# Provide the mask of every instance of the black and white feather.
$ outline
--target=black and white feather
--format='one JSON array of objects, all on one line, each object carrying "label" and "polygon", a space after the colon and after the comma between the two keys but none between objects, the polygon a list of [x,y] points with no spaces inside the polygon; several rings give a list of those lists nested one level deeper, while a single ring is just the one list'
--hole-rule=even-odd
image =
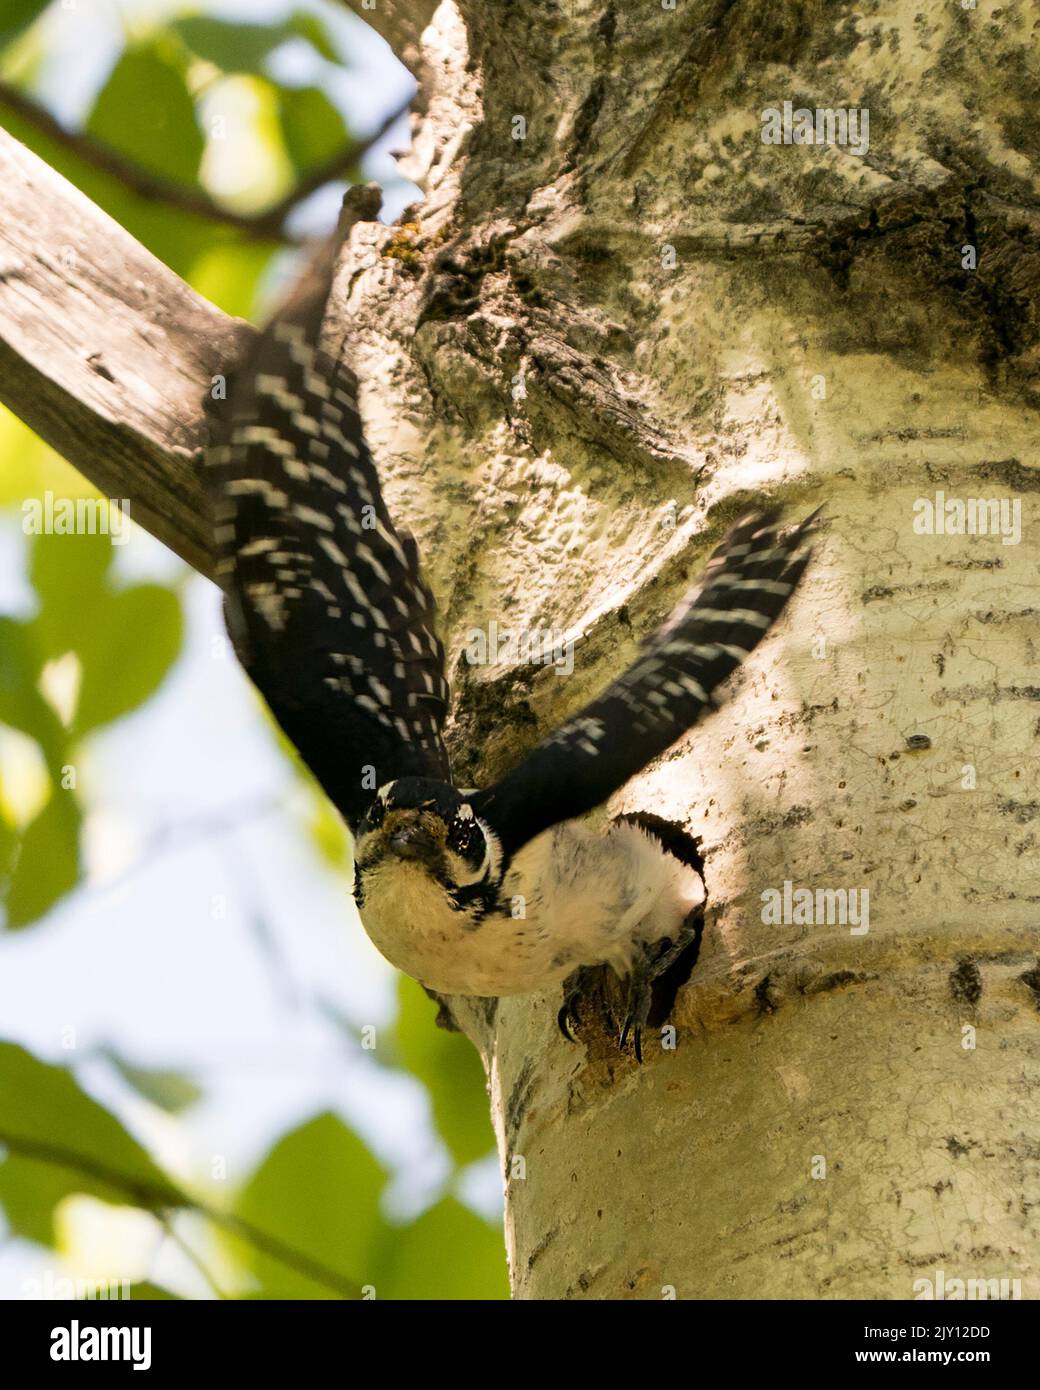
[{"label": "black and white feather", "polygon": [[448,702],[442,646],[434,631],[432,596],[422,578],[414,539],[398,531],[388,513],[360,424],[355,377],[347,364],[322,344],[321,332],[333,263],[332,248],[327,248],[236,370],[224,399],[207,401],[211,425],[206,461],[210,493],[214,501],[219,581],[225,592],[229,632],[241,660],[286,733],[354,830],[373,796],[375,768],[381,781],[411,775],[449,779],[448,760],[441,734]]},{"label": "black and white feather", "polygon": [[[489,789],[465,792],[453,787],[442,733],[450,699],[431,595],[421,576],[415,543],[391,521],[361,428],[355,379],[342,354],[321,337],[338,241],[320,255],[236,372],[225,399],[208,403],[212,422],[207,464],[228,624],[237,653],[282,727],[355,833],[356,896],[367,933],[388,958],[429,987],[450,994],[517,994],[557,983],[580,967],[604,962],[635,981],[645,959],[661,960],[664,943],[682,943],[690,915],[704,898],[699,876],[631,823],[594,835],[576,822],[684,735],[713,704],[713,693],[766,635],[794,591],[809,561],[809,519],[784,535],[772,510],[740,520],[711,558],[699,588],[685,599],[625,673]],[[633,1006],[637,1025],[645,1015],[645,998]]]},{"label": "black and white feather", "polygon": [[641,656],[605,692],[535,747],[525,760],[492,788],[474,797],[474,807],[494,825],[507,856],[558,821],[576,818],[594,809],[676,741],[711,707],[712,695],[763,638],[790,598],[810,558],[806,540],[813,516],[782,538],[774,511],[744,516],[712,555],[699,586],[682,600],[665,624],[648,640]]}]

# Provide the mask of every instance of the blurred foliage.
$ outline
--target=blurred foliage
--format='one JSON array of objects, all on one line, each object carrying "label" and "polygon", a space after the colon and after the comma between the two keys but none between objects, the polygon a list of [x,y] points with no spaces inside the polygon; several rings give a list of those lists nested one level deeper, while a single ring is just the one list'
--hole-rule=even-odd
[{"label": "blurred foliage", "polygon": [[[321,1299],[368,1296],[383,1299],[494,1299],[508,1296],[501,1234],[453,1198],[446,1196],[406,1226],[388,1221],[381,1208],[388,1173],[355,1133],[335,1114],[320,1114],[278,1139],[230,1204],[216,1207],[166,1174],[114,1116],[81,1090],[70,1070],[41,1062],[17,1044],[0,1042],[0,1202],[11,1233],[42,1245],[60,1246],[56,1215],[61,1203],[77,1194],[155,1214],[165,1225],[177,1211],[188,1210],[203,1218],[222,1245],[235,1280],[232,1296],[269,1299]],[[132,1067],[135,1087],[152,1090],[159,1077]],[[172,1297],[171,1292],[143,1283],[141,1297]],[[168,1095],[169,1074],[161,1074],[161,1090]]]},{"label": "blurred foliage", "polygon": [[5,0],[4,8],[0,15],[0,44],[4,44],[16,37],[32,24],[47,8],[51,0]]},{"label": "blurred foliage", "polygon": [[125,1059],[111,1047],[102,1048],[102,1054],[136,1093],[156,1106],[172,1114],[179,1114],[202,1098],[203,1091],[190,1077],[170,1069],[147,1068],[135,1065]]},{"label": "blurred foliage", "polygon": [[187,85],[188,57],[178,45],[164,35],[125,51],[100,92],[84,129],[146,168],[189,185],[197,181],[205,142],[196,118],[195,103]]},{"label": "blurred foliage", "polygon": [[277,49],[294,38],[310,43],[322,57],[334,63],[342,60],[325,27],[315,15],[299,11],[282,22],[265,25],[233,22],[202,15],[173,20],[167,28],[181,39],[190,52],[225,72],[244,72],[263,76],[266,62]]},{"label": "blurred foliage", "polygon": [[435,1122],[457,1163],[463,1166],[484,1156],[494,1142],[485,1090],[484,1070],[473,1047],[461,1034],[437,1028],[430,1033],[431,1001],[416,981],[401,976],[398,989],[399,1011],[395,1035],[396,1054],[400,1064],[423,1082],[429,1093]]},{"label": "blurred foliage", "polygon": [[[432,1205],[410,1222],[387,1214],[388,1171],[340,1115],[322,1112],[272,1140],[268,1152],[231,1194],[200,1173],[190,1185],[172,1176],[124,1124],[83,1089],[74,1070],[42,1061],[14,1041],[0,1042],[0,1206],[10,1234],[63,1253],[62,1214],[81,1198],[154,1214],[158,1241],[171,1221],[192,1220],[200,1268],[219,1265],[221,1292],[237,1298],[338,1298],[372,1290],[376,1298],[483,1299],[508,1297],[502,1233],[455,1199],[462,1171],[494,1149],[483,1070],[469,1042],[434,1027],[436,1007],[411,980],[400,980],[396,1026],[381,1030],[370,1063],[414,1076],[429,1096],[432,1125],[451,1159]],[[131,714],[147,720],[149,702],[176,663],[182,642],[181,586],[125,581],[109,536],[43,534],[25,539],[27,605],[0,617],[0,758],[13,737],[21,755],[0,765],[0,893],[6,930],[33,928],[65,901],[74,904],[83,873],[86,795],[76,775],[80,752],[94,733]],[[261,212],[349,143],[352,131],[320,82],[323,65],[347,66],[340,24],[288,2],[271,23],[236,23],[193,5],[135,14],[79,125],[88,136],[153,175],[243,215]],[[255,316],[283,246],[278,240],[141,195],[0,103],[0,122],[210,299],[232,314]],[[21,521],[28,498],[98,498],[92,487],[0,408],[0,507]],[[58,7],[43,0],[4,0],[0,7],[0,75],[39,101],[38,82],[47,69]],[[178,1126],[204,1095],[204,1081],[170,1067],[143,1066],[113,1047],[97,1045],[82,1059],[101,1064],[137,1107],[156,1108]],[[308,833],[327,872],[350,879],[349,838],[328,803],[315,796]],[[362,1056],[358,1026],[321,999],[327,1022]],[[135,1299],[177,1297],[146,1278],[132,1285]],[[303,65],[280,62],[290,47],[309,56]],[[295,85],[282,79],[289,69],[303,74]],[[375,97],[372,125],[384,114]]]},{"label": "blurred foliage", "polygon": [[[177,657],[182,639],[181,609],[177,594],[155,583],[118,587],[111,578],[113,546],[107,534],[34,535],[29,574],[38,609],[29,619],[0,616],[0,722],[36,742],[49,782],[45,803],[24,827],[7,822],[5,829],[14,846],[0,870],[0,885],[8,928],[24,927],[38,920],[79,881],[82,814],[78,791],[77,746],[86,735],[139,707],[154,693]],[[49,697],[47,676],[60,659],[65,667],[65,698]]]},{"label": "blurred foliage", "polygon": [[[239,1196],[234,1212],[241,1218],[292,1244],[309,1258],[334,1270],[361,1274],[382,1224],[378,1200],[388,1174],[365,1146],[335,1115],[324,1113],[279,1140]],[[309,1274],[287,1268],[283,1262],[245,1246],[243,1254],[266,1298],[305,1298],[330,1297],[328,1289]],[[300,1181],[303,1174],[309,1177],[305,1200],[301,1201]]]},{"label": "blurred foliage", "polygon": [[[327,21],[303,8],[269,24],[241,23],[208,15],[196,6],[171,7],[149,22],[138,18],[82,120],[81,131],[103,147],[150,174],[236,213],[257,214],[286,195],[305,177],[351,143],[351,131],[338,108],[313,81],[295,85],[275,77],[281,55],[290,48],[310,54],[312,70],[347,64]],[[35,125],[25,114],[0,105],[0,123],[109,213],[172,268],[202,290],[230,313],[249,314],[264,270],[279,246],[272,231],[260,235],[140,193]],[[0,17],[0,74],[33,96],[33,83],[46,67],[46,26],[33,23],[48,7],[40,0],[5,0]],[[215,275],[211,261],[216,254],[225,273]]]},{"label": "blurred foliage", "polygon": [[130,1196],[150,1210],[186,1205],[188,1200],[114,1117],[84,1093],[67,1070],[42,1063],[15,1043],[0,1043],[0,1141],[9,1152],[0,1167],[0,1200],[13,1232],[47,1244],[54,1240],[53,1212],[58,1202],[73,1193],[84,1193],[108,1201],[123,1201]]}]

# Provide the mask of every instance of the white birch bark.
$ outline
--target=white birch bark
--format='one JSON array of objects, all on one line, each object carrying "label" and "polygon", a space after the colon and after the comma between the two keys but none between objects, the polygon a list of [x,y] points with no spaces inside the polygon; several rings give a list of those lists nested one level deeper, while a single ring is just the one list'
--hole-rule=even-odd
[{"label": "white birch bark", "polygon": [[[699,958],[674,1007],[675,1047],[652,1035],[640,1069],[590,1008],[577,1045],[557,1033],[558,994],[452,1007],[485,1059],[507,1186],[507,1234],[515,1295],[530,1298],[914,1298],[934,1278],[1020,1278],[1024,1296],[1036,1296],[1040,1189],[1040,981],[1036,961],[1040,891],[1037,291],[1040,262],[1034,18],[1028,6],[775,3],[468,0],[440,5],[418,44],[422,112],[406,167],[426,196],[402,228],[362,227],[344,301],[356,319],[369,428],[395,513],[417,533],[439,601],[457,689],[452,748],[462,785],[484,784],[619,671],[692,578],[732,517],[755,497],[782,501],[793,519],[826,504],[819,554],[790,612],[736,679],[728,704],[622,791],[606,812],[648,811],[683,828],[703,854],[709,907]],[[869,109],[869,149],[763,144],[763,111],[783,104]],[[575,639],[573,675],[529,666],[472,667],[461,657],[467,632],[496,623]],[[1021,538],[915,533],[916,500],[1001,498],[1020,505]],[[792,886],[869,893],[869,925],[763,921],[763,892]]]}]

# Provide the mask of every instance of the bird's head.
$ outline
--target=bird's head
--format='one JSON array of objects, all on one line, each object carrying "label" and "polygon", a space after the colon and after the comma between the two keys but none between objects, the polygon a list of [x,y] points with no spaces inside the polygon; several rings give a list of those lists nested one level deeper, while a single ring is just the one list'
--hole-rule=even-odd
[{"label": "bird's head", "polygon": [[362,872],[388,860],[412,862],[451,888],[463,888],[487,882],[496,883],[502,856],[494,833],[475,814],[465,795],[444,782],[405,776],[380,788],[359,827],[355,859]]}]

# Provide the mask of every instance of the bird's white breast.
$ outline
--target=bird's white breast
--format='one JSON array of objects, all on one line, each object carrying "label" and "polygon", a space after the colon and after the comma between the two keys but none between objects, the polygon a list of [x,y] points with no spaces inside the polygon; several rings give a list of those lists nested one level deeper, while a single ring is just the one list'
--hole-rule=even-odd
[{"label": "bird's white breast", "polygon": [[688,912],[704,898],[700,877],[663,851],[659,843],[635,826],[621,823],[600,836],[567,822],[537,837],[518,854],[503,880],[496,910],[479,919],[472,910],[459,910],[445,889],[417,863],[388,858],[365,872],[361,919],[374,945],[397,967],[440,993],[497,996],[526,993],[561,981],[579,965],[609,963],[621,974],[626,973],[638,942],[658,940],[676,931]]}]

